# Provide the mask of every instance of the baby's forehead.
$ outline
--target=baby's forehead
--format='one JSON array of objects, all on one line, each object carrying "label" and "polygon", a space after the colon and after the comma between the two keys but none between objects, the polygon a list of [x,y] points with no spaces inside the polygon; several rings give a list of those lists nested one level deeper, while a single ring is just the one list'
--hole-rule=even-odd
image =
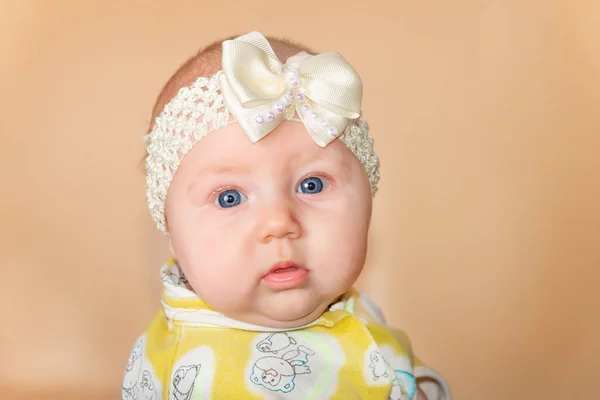
[{"label": "baby's forehead", "polygon": [[312,164],[332,164],[344,167],[349,167],[358,161],[352,152],[348,150],[344,144],[336,140],[325,147],[318,146],[312,139],[302,123],[293,121],[284,121],[271,133],[257,142],[252,143],[247,137],[236,122],[213,132],[197,143],[189,154],[184,159],[184,163],[188,156],[197,167],[205,169],[214,169],[223,172],[233,172],[240,169],[255,170],[262,168],[291,167]]}]

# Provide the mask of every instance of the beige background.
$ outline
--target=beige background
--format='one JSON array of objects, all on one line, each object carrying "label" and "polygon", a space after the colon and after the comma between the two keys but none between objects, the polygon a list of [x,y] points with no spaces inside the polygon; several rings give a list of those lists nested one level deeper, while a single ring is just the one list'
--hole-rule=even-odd
[{"label": "beige background", "polygon": [[46,390],[73,390],[72,398],[92,398],[81,391],[94,389],[96,398],[118,398],[123,367],[133,342],[159,305],[156,272],[166,253],[165,241],[154,229],[144,207],[141,140],[154,98],[170,74],[202,45],[222,36],[254,30],[293,38],[322,51],[339,50],[356,66],[365,84],[364,113],[371,125],[382,164],[381,190],[376,199],[369,262],[360,284],[380,303],[392,324],[408,331],[420,356],[445,374],[457,399],[597,399],[600,374],[600,75],[600,3],[596,1],[341,1],[305,0],[300,2],[232,1],[0,1],[0,267],[0,398],[17,398],[19,386],[28,390],[21,398],[49,398]]}]

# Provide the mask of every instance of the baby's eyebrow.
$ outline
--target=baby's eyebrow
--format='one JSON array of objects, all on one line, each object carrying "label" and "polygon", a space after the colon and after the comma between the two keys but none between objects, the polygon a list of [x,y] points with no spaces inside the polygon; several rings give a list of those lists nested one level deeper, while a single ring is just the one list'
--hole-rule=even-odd
[{"label": "baby's eyebrow", "polygon": [[342,170],[351,171],[351,166],[346,158],[335,155],[336,156],[330,155],[326,155],[320,154],[309,158],[303,161],[306,163],[322,162],[331,163],[340,166]]},{"label": "baby's eyebrow", "polygon": [[217,174],[221,174],[234,173],[239,171],[240,169],[239,167],[227,166],[213,166],[206,168],[206,172]]},{"label": "baby's eyebrow", "polygon": [[202,176],[203,175],[210,174],[217,175],[232,174],[247,173],[249,170],[249,168],[241,166],[221,165],[216,166],[212,165],[213,166],[207,166],[199,169],[198,175]]},{"label": "baby's eyebrow", "polygon": [[199,184],[203,184],[205,182],[213,180],[215,176],[228,175],[247,175],[249,170],[248,168],[238,166],[224,165],[210,165],[199,167],[191,177],[189,182],[190,186],[189,190],[193,190],[194,187]]},{"label": "baby's eyebrow", "polygon": [[305,164],[319,162],[329,162],[340,163],[341,157],[331,154],[324,154],[320,152],[315,152],[310,155],[302,154],[304,153],[299,153],[291,157],[291,159],[299,163]]}]

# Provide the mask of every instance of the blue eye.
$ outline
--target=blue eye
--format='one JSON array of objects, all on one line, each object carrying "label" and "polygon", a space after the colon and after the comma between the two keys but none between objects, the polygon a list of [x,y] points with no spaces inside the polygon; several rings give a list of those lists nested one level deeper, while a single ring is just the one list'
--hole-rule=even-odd
[{"label": "blue eye", "polygon": [[219,194],[218,198],[215,200],[215,204],[217,204],[223,208],[231,208],[237,206],[247,198],[237,190],[227,190]]},{"label": "blue eye", "polygon": [[311,178],[304,179],[297,188],[297,193],[311,194],[315,194],[320,192],[324,189],[325,185],[322,179],[315,177],[309,177]]}]

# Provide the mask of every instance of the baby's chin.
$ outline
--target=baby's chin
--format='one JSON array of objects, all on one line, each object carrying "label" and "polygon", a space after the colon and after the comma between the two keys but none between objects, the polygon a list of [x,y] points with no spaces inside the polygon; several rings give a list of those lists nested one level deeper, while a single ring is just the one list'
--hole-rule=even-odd
[{"label": "baby's chin", "polygon": [[322,301],[316,300],[315,297],[303,298],[305,296],[285,296],[286,298],[277,299],[279,298],[266,299],[258,302],[257,306],[252,312],[244,313],[235,317],[237,319],[251,324],[275,328],[297,328],[311,323],[318,319],[327,309],[332,300],[327,299]]}]

